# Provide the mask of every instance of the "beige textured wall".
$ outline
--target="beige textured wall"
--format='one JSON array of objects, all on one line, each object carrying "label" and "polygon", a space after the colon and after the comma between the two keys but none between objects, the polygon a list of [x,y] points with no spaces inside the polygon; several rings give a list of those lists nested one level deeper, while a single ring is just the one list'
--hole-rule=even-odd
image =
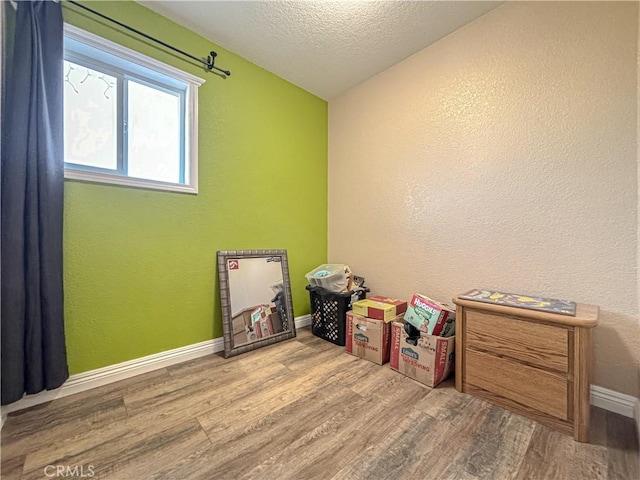
[{"label": "beige textured wall", "polygon": [[[638,197],[638,230],[637,237],[638,241],[637,260],[637,281],[638,295],[639,311],[640,309],[640,7],[638,10],[638,15],[637,60],[637,98],[636,121],[637,133],[636,137],[637,149]],[[638,389],[636,397],[640,399],[640,354],[637,358]],[[640,418],[638,408],[638,404],[636,404],[636,420],[638,431],[638,436],[640,439]]]},{"label": "beige textured wall", "polygon": [[513,2],[503,6],[346,93],[329,103],[329,261],[349,264],[355,273],[365,276],[373,292],[407,298],[415,291],[445,300],[469,288],[483,287],[569,299],[601,306],[601,322],[595,333],[595,384],[637,396],[640,352],[636,274],[638,190],[636,128],[637,84],[637,3]]}]

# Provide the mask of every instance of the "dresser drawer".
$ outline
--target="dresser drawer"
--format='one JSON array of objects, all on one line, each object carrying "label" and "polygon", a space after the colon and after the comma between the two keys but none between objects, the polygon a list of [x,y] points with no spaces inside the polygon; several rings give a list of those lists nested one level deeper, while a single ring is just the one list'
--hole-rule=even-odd
[{"label": "dresser drawer", "polygon": [[465,369],[464,382],[536,410],[563,420],[568,420],[568,379],[559,374],[545,371],[506,358],[502,358],[486,353],[469,350],[465,356]]},{"label": "dresser drawer", "polygon": [[466,333],[466,343],[467,347],[513,358],[527,363],[561,372],[568,372],[569,365],[568,360],[569,331],[565,328],[552,326],[539,323],[520,320],[509,316],[497,315],[469,309],[465,311]]}]

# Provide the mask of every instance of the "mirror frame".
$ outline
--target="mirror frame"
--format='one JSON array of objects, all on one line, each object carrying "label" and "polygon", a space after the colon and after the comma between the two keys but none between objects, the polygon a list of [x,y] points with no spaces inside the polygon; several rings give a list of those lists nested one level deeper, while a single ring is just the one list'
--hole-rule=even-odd
[{"label": "mirror frame", "polygon": [[[287,250],[227,250],[217,252],[218,271],[223,325],[224,355],[227,358],[295,337],[296,336],[295,321],[293,310],[287,254]],[[233,346],[233,332],[231,316],[231,303],[229,277],[227,267],[227,260],[231,259],[254,258],[266,258],[275,256],[281,257],[285,300],[290,327],[288,331],[273,335],[269,337],[237,346]]]}]

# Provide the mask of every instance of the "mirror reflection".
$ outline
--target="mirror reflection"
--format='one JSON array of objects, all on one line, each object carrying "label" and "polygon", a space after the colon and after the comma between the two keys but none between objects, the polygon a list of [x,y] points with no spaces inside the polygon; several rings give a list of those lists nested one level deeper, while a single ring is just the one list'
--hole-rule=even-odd
[{"label": "mirror reflection", "polygon": [[280,255],[263,258],[233,258],[227,259],[227,268],[229,280],[233,342],[234,347],[250,342],[288,331],[289,325],[285,300],[282,261]]}]

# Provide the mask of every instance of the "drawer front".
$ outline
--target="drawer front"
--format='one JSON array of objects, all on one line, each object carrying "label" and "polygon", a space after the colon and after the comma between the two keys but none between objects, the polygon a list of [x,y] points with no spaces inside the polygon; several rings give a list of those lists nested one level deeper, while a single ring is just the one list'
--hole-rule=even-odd
[{"label": "drawer front", "polygon": [[511,317],[491,314],[473,310],[466,310],[466,343],[468,347],[510,357],[527,363],[562,372],[568,372],[568,329],[521,320]]},{"label": "drawer front", "polygon": [[568,420],[568,379],[559,374],[545,371],[505,358],[501,358],[485,353],[471,350],[467,350],[464,361],[465,365],[464,382],[468,383],[533,409],[563,420]]}]

